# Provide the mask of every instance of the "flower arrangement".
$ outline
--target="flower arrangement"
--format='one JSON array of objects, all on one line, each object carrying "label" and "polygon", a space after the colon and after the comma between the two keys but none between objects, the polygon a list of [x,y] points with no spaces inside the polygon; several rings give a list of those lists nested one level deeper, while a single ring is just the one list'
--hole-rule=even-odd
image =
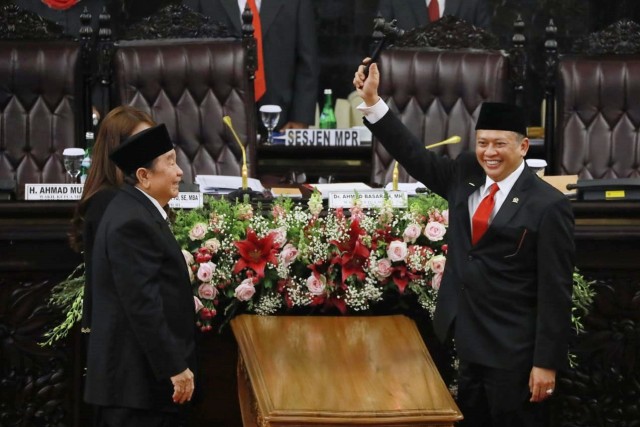
[{"label": "flower arrangement", "polygon": [[[291,312],[318,312],[336,314],[377,312],[376,309],[389,310],[389,302],[405,312],[416,307],[430,317],[433,313],[447,254],[448,209],[446,201],[433,193],[409,198],[409,208],[402,209],[393,208],[388,200],[380,209],[364,210],[357,199],[348,213],[338,208],[320,216],[323,209],[321,197],[315,192],[304,206],[284,197],[276,200],[268,207],[212,198],[202,209],[177,211],[173,227],[174,235],[182,247],[193,287],[195,309],[201,330],[210,331],[215,323],[222,327],[238,312],[246,311],[264,315]],[[63,312],[65,320],[45,334],[43,345],[50,345],[66,336],[81,317],[84,279],[84,267],[81,263],[70,276],[54,287],[49,304]],[[595,293],[592,282],[587,280],[576,270],[573,275],[573,296],[572,323],[577,334],[583,330],[582,320],[589,310]]]},{"label": "flower arrangement", "polygon": [[446,260],[447,246],[445,242],[448,219],[447,202],[435,195],[424,195],[410,199],[408,209],[393,209],[390,200],[385,201],[382,208],[365,211],[357,198],[349,212],[337,208],[321,216],[322,202],[319,193],[314,193],[305,207],[285,198],[277,199],[265,213],[260,205],[255,210],[250,204],[213,198],[204,209],[177,212],[173,233],[182,247],[193,283],[195,303],[201,329],[210,330],[217,317],[223,324],[239,310],[265,315],[300,309],[340,313],[367,311],[391,297],[399,299],[411,298],[427,311],[432,313]]}]

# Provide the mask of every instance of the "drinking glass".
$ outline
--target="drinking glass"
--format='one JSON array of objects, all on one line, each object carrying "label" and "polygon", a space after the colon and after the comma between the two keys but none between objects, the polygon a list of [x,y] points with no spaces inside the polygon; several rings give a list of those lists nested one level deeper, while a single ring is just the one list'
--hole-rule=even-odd
[{"label": "drinking glass", "polygon": [[279,119],[282,110],[280,106],[276,105],[262,105],[259,110],[261,114],[261,118],[262,122],[267,129],[268,133],[267,140],[265,144],[273,144],[273,131]]},{"label": "drinking glass", "polygon": [[85,151],[81,148],[65,148],[63,152],[63,158],[64,166],[67,172],[72,179],[73,183],[77,183],[81,170],[82,162],[85,156]]}]

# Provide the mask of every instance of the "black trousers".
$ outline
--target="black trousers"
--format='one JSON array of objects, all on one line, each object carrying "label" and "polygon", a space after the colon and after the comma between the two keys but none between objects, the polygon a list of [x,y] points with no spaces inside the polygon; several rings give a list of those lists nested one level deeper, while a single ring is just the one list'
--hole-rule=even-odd
[{"label": "black trousers", "polygon": [[457,403],[464,417],[463,421],[459,423],[459,427],[543,427],[548,425],[548,402],[534,403],[529,402],[530,396],[528,383],[530,371],[513,371],[488,367],[476,364],[460,361],[458,383],[458,394]]},{"label": "black trousers", "polygon": [[182,427],[186,426],[186,418],[184,411],[176,412],[166,412],[120,407],[116,407],[94,406],[95,427]]}]

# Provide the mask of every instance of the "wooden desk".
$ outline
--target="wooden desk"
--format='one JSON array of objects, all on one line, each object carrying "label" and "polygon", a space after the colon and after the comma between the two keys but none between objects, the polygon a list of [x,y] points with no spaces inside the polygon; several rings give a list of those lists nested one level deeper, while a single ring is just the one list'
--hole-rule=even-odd
[{"label": "wooden desk", "polygon": [[239,347],[238,384],[241,411],[244,426],[310,426],[314,425],[349,426],[452,426],[455,421],[462,419],[460,412],[436,369],[413,321],[403,316],[351,317],[335,317],[259,316],[241,315],[230,322]]},{"label": "wooden desk", "polygon": [[292,171],[298,173],[305,172],[308,182],[317,182],[318,178],[332,175],[337,182],[370,182],[371,176],[371,146],[343,147],[306,147],[275,145],[260,145],[257,149],[258,156],[257,165],[257,172],[259,177],[270,176],[280,176],[289,177]]}]

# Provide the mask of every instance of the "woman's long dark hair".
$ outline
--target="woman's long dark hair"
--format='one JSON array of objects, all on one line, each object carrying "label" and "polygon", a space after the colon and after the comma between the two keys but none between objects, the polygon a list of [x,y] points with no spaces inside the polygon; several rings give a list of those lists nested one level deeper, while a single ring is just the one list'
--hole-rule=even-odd
[{"label": "woman's long dark hair", "polygon": [[92,153],[92,162],[83,190],[81,198],[76,207],[72,223],[72,230],[70,234],[70,243],[73,249],[79,252],[83,250],[82,230],[84,223],[84,216],[89,199],[101,190],[108,188],[118,188],[123,182],[123,174],[109,158],[109,154],[123,141],[128,138],[137,126],[143,122],[153,127],[155,123],[150,115],[131,106],[124,105],[115,108],[106,115],[100,126],[95,144]]}]

